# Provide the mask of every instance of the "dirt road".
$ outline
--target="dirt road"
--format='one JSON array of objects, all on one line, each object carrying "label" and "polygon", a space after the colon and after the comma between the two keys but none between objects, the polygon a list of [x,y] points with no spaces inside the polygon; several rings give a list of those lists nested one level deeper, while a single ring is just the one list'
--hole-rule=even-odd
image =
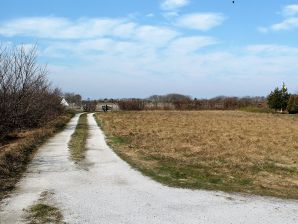
[{"label": "dirt road", "polygon": [[78,120],[78,116],[72,119],[67,128],[42,146],[29,167],[27,172],[18,185],[16,191],[2,203],[0,213],[0,223],[24,223],[24,210],[36,202],[42,193],[47,192],[50,196],[47,200],[61,210],[64,216],[64,221],[68,223],[105,223],[110,224],[131,223],[160,223],[164,224],[183,223],[187,224],[198,223],[238,223],[266,224],[279,223],[283,224],[298,223],[298,201],[288,201],[270,198],[229,194],[218,192],[169,188],[153,181],[134,170],[117,156],[106,144],[103,133],[98,127],[93,117],[90,113],[88,117],[89,129],[89,138],[87,142],[87,156],[83,167],[79,166],[70,160],[67,144]]}]

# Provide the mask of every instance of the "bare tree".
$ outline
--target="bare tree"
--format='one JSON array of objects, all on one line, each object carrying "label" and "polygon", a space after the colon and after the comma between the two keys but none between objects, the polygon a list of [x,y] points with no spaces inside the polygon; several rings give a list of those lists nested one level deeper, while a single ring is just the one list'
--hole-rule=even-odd
[{"label": "bare tree", "polygon": [[47,73],[47,67],[37,64],[37,47],[35,46],[27,50],[24,46],[10,47],[1,47],[0,49],[0,135],[2,136],[16,129],[36,127],[51,119],[61,113],[63,109],[60,103],[61,99],[61,91],[51,89],[50,84],[46,77]]}]

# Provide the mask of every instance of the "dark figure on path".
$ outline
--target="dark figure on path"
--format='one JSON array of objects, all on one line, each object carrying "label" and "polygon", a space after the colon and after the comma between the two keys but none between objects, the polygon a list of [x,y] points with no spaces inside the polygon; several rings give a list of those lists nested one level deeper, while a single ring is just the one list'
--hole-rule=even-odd
[{"label": "dark figure on path", "polygon": [[106,112],[110,109],[111,109],[113,108],[107,105],[103,105],[102,108],[103,111]]}]

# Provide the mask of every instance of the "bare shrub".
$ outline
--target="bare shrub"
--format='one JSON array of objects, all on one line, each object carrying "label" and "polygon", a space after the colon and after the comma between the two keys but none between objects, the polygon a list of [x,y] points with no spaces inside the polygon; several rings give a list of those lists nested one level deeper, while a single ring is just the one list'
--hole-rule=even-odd
[{"label": "bare shrub", "polygon": [[52,89],[49,82],[46,77],[47,73],[47,67],[37,64],[37,46],[27,50],[23,45],[18,47],[0,47],[0,136],[4,136],[12,131],[18,129],[38,127],[54,118],[64,111],[60,103],[61,101],[61,92],[57,89]]},{"label": "bare shrub", "polygon": [[118,103],[120,110],[144,110],[145,106],[145,102],[144,100],[136,99],[130,99],[128,100],[120,100]]}]

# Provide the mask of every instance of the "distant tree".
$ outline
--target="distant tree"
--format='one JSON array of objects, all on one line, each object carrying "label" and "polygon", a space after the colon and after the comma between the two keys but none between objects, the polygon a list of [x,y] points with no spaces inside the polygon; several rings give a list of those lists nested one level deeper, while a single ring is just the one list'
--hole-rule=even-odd
[{"label": "distant tree", "polygon": [[291,96],[288,103],[287,109],[290,114],[297,114],[298,112],[298,95],[291,95]]},{"label": "distant tree", "polygon": [[288,92],[286,85],[283,82],[283,85],[281,89],[280,90],[277,86],[275,89],[275,90],[270,93],[267,98],[269,108],[277,110],[281,110],[282,111],[286,109],[287,107],[290,96],[290,95]]},{"label": "distant tree", "polygon": [[164,96],[164,100],[167,102],[174,102],[181,101],[179,102],[183,101],[183,102],[187,101],[191,101],[193,99],[189,96],[175,93],[170,93],[172,94],[168,94]]},{"label": "distant tree", "polygon": [[64,97],[67,102],[72,104],[72,103],[78,106],[81,106],[82,100],[82,99],[81,95],[73,93],[66,93],[65,92]]},{"label": "distant tree", "polygon": [[144,110],[145,108],[145,101],[141,99],[128,99],[124,100],[120,100],[118,103],[120,110]]},{"label": "distant tree", "polygon": [[189,96],[175,93],[170,93],[172,94],[160,95],[153,95],[146,99],[153,102],[168,102],[185,101],[190,101],[193,99]]}]

